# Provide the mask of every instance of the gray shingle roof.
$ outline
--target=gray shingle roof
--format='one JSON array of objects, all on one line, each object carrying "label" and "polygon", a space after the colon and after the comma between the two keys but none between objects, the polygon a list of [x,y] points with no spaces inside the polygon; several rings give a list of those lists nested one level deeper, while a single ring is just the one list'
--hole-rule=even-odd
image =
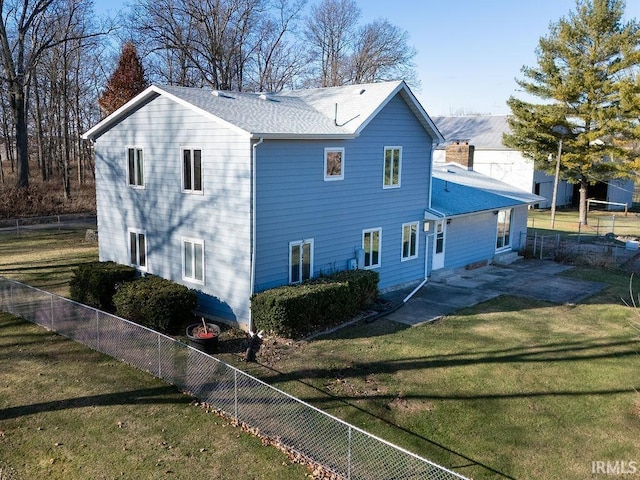
[{"label": "gray shingle roof", "polygon": [[433,169],[432,196],[432,206],[436,211],[441,212],[448,216],[462,215],[471,213],[546,201],[543,197],[530,193],[476,172],[470,171],[453,164],[447,164],[443,166],[438,166]]},{"label": "gray shingle roof", "polygon": [[507,122],[508,115],[495,116],[448,116],[434,117],[433,120],[438,128],[446,139],[447,143],[457,140],[466,140],[477,149],[487,149],[504,150],[509,149],[502,144],[502,134],[510,131]]},{"label": "gray shingle roof", "polygon": [[255,137],[276,138],[309,138],[327,136],[335,138],[351,138],[357,135],[387,102],[397,94],[401,95],[428,132],[436,139],[443,140],[435,125],[403,81],[393,81],[336,87],[289,91],[270,94],[227,92],[215,92],[210,89],[201,89],[171,86],[152,86],[85,133],[83,138],[95,138],[115,124],[131,112],[156,96],[163,95],[214,120]]}]

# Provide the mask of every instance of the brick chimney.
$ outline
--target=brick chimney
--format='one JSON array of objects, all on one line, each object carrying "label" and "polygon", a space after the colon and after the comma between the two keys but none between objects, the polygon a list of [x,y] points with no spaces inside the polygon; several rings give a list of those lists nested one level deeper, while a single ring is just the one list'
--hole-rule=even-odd
[{"label": "brick chimney", "polygon": [[472,145],[469,145],[469,142],[464,140],[455,140],[445,148],[445,163],[455,163],[464,167],[468,170],[473,170],[474,149],[476,148]]}]

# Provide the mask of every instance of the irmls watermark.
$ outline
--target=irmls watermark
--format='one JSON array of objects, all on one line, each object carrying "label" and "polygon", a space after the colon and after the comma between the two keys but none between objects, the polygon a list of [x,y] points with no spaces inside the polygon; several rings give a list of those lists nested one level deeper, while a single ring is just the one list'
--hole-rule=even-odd
[{"label": "irmls watermark", "polygon": [[591,474],[614,475],[634,475],[640,472],[640,465],[637,461],[619,460],[612,461],[609,460],[605,461],[591,461]]}]

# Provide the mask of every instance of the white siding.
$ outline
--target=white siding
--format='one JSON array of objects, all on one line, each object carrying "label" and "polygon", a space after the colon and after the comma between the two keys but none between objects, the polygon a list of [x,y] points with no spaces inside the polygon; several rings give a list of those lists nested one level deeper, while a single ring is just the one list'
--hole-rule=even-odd
[{"label": "white siding", "polygon": [[[182,283],[199,291],[201,306],[210,313],[226,317],[246,325],[249,318],[249,294],[251,149],[248,138],[221,126],[163,97],[158,97],[120,122],[96,140],[96,176],[100,259],[129,264],[127,228],[138,228],[146,230],[148,246],[148,272]],[[181,237],[199,238],[205,240],[205,286],[182,281]],[[185,146],[202,149],[203,195],[182,193],[182,166],[181,149]],[[145,188],[132,190],[127,184],[126,145],[143,147]]]}]

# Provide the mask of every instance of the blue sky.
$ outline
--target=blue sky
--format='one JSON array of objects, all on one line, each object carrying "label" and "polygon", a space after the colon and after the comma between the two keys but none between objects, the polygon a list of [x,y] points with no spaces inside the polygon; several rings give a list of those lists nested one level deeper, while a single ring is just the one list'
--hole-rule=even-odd
[{"label": "blue sky", "polygon": [[[522,96],[517,90],[516,78],[521,78],[520,70],[523,65],[536,66],[535,50],[541,37],[547,35],[550,22],[555,22],[575,8],[575,0],[394,0],[358,0],[363,21],[368,22],[377,18],[386,18],[393,24],[407,31],[410,36],[410,43],[418,52],[414,60],[421,84],[414,92],[430,115],[475,114],[502,114],[510,112],[505,103],[510,95]],[[124,5],[125,0],[95,0],[96,11],[100,14],[106,10],[116,11]],[[627,0],[625,19],[640,18],[640,0]]]}]

